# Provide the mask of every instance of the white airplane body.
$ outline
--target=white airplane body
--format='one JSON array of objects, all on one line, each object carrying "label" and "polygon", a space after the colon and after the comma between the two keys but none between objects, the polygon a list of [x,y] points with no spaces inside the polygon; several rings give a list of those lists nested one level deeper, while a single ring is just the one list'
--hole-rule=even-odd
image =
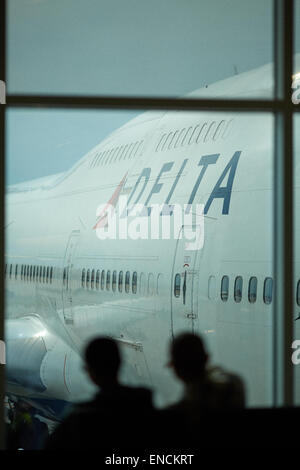
[{"label": "white airplane body", "polygon": [[[178,397],[181,389],[166,365],[168,342],[180,331],[195,331],[204,337],[213,362],[241,375],[246,384],[248,405],[268,405],[272,400],[272,362],[273,311],[272,288],[273,198],[272,193],[273,119],[271,114],[196,112],[147,112],[131,121],[104,140],[66,173],[10,187],[7,197],[6,230],[6,305],[7,394],[29,398],[36,403],[72,402],[87,398],[95,391],[82,369],[80,355],[85,344],[96,335],[106,335],[117,340],[124,356],[122,379],[128,383],[149,385],[157,392],[156,400],[159,405],[170,403]],[[107,201],[117,208],[121,195],[128,195],[128,206],[136,202],[148,208],[153,204],[180,205],[191,203],[195,212],[197,204],[204,204],[204,247],[198,250],[186,250],[185,239],[98,239],[96,208]],[[208,93],[248,97],[256,95],[259,87],[270,97],[269,65],[251,72],[239,75],[194,93],[190,96],[204,96]],[[295,218],[295,291],[300,277],[299,237],[299,218]],[[295,210],[297,215],[299,206],[299,163],[295,164]],[[300,320],[295,322],[295,338],[300,339]],[[300,387],[300,373],[295,366],[296,389]],[[299,139],[294,154],[300,155]],[[295,310],[299,306],[295,292]]]}]

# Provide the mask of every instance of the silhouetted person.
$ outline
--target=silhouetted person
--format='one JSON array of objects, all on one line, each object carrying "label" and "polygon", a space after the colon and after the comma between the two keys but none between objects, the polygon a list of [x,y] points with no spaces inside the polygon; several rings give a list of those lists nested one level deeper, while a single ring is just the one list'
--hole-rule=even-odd
[{"label": "silhouetted person", "polygon": [[152,402],[152,392],[145,388],[138,388],[121,385],[118,380],[118,375],[121,363],[120,353],[117,343],[112,339],[101,337],[92,341],[87,347],[85,353],[85,363],[86,369],[91,379],[100,389],[94,400],[86,403],[77,405],[75,409],[53,433],[50,437],[46,449],[97,449],[103,456],[113,449],[121,450],[129,448],[134,449],[145,444],[149,424],[152,418],[153,409]]},{"label": "silhouetted person", "polygon": [[179,334],[170,345],[170,359],[169,366],[173,368],[175,374],[184,385],[184,394],[179,402],[170,406],[161,414],[167,428],[166,432],[169,436],[169,441],[183,445],[199,440],[206,440],[214,435],[213,428],[220,424],[219,419],[220,412],[226,412],[243,409],[245,402],[245,396],[243,383],[237,375],[226,372],[220,368],[208,366],[208,355],[200,337],[190,333]]}]

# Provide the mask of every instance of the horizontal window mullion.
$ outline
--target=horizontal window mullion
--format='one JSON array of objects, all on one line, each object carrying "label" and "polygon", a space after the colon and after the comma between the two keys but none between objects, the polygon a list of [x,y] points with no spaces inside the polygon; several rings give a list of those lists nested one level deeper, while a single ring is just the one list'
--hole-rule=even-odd
[{"label": "horizontal window mullion", "polygon": [[287,109],[291,112],[295,112],[299,111],[299,106],[293,104],[292,101],[288,102],[279,99],[273,100],[242,100],[234,99],[230,100],[224,99],[192,99],[135,97],[81,96],[41,95],[8,95],[6,99],[6,106],[11,107],[43,107],[54,108],[80,108],[91,109],[89,108],[110,109],[114,108],[121,109],[151,109],[172,110],[195,111],[207,111],[212,112],[221,111],[258,112],[256,111],[269,112],[283,111]]}]

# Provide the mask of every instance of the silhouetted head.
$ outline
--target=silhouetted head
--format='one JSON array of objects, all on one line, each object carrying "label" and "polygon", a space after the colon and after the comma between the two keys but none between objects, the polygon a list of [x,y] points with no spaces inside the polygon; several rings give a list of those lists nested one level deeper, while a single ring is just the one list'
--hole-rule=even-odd
[{"label": "silhouetted head", "polygon": [[104,337],[98,337],[90,342],[85,351],[85,357],[86,367],[93,382],[102,387],[113,385],[117,384],[117,378],[121,362],[120,352],[117,343],[112,339]]},{"label": "silhouetted head", "polygon": [[205,373],[205,369],[208,357],[201,338],[195,334],[189,333],[183,333],[175,338],[170,347],[170,353],[171,357],[170,364],[174,369],[177,376],[186,383],[195,381],[203,378]]}]

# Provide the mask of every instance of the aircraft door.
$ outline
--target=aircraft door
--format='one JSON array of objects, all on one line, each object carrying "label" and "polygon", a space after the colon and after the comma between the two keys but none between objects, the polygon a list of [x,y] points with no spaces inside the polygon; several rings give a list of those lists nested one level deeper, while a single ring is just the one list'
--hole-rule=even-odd
[{"label": "aircraft door", "polygon": [[195,326],[195,320],[197,319],[198,303],[197,287],[198,281],[197,257],[199,252],[197,249],[191,249],[191,244],[184,236],[184,232],[187,230],[195,232],[197,226],[182,226],[179,232],[181,232],[176,244],[175,254],[172,272],[171,303],[171,314],[172,332],[173,336],[181,332],[186,331],[194,332]]},{"label": "aircraft door", "polygon": [[68,241],[64,259],[63,276],[62,296],[63,306],[63,312],[64,320],[67,325],[73,324],[72,288],[73,261],[76,248],[78,244],[80,232],[79,230],[74,230],[71,234]]}]

